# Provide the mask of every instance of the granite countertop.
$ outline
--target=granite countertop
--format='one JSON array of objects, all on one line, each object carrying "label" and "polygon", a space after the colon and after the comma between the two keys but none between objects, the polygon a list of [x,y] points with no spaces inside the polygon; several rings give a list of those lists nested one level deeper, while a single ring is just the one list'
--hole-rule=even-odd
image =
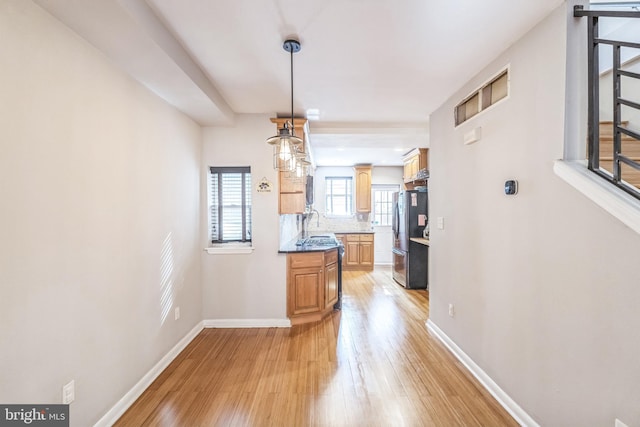
[{"label": "granite countertop", "polygon": [[[325,252],[339,247],[339,243],[331,245],[316,245],[310,244],[298,245],[297,243],[299,239],[295,239],[280,247],[278,253],[295,253],[318,252]],[[335,234],[330,232],[315,232],[310,234],[310,236],[324,236],[335,239]]]},{"label": "granite countertop", "polygon": [[296,253],[319,252],[324,252],[329,251],[333,249],[336,249],[340,246],[334,245],[329,246],[325,245],[321,246],[312,245],[312,246],[308,245],[296,246],[294,242],[293,244],[288,244],[283,246],[279,249],[278,253]]},{"label": "granite countertop", "polygon": [[372,230],[368,230],[370,231],[335,231],[332,233],[337,234],[374,234],[374,231]]},{"label": "granite countertop", "polygon": [[415,237],[417,238],[410,238],[411,241],[427,246],[431,245],[429,239],[425,238],[419,238]]},{"label": "granite countertop", "polygon": [[[333,245],[297,245],[298,238],[281,246],[278,252],[281,253],[291,253],[314,252],[325,252],[339,247],[339,244]],[[362,231],[355,231],[351,230],[341,231],[321,231],[315,230],[309,232],[309,237],[318,236],[325,236],[334,239],[336,234],[374,234],[374,230]]]}]

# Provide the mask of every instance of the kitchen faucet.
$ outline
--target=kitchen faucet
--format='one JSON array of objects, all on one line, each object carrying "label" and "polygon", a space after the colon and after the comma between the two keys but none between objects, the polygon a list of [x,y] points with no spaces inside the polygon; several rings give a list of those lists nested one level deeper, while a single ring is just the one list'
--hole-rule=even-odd
[{"label": "kitchen faucet", "polygon": [[302,221],[302,238],[304,239],[308,237],[308,223],[310,219],[313,215],[315,212],[317,221],[316,222],[316,227],[320,228],[319,227],[319,213],[317,210],[313,209],[312,211],[306,212],[301,215]]},{"label": "kitchen faucet", "polygon": [[320,225],[319,222],[319,212],[315,209],[314,209],[310,211],[309,219],[311,217],[314,212],[316,215],[316,226],[318,229]]}]

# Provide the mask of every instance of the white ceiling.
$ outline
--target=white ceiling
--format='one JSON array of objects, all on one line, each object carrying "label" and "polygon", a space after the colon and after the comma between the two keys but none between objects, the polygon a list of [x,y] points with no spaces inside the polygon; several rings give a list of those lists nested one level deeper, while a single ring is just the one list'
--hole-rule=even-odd
[{"label": "white ceiling", "polygon": [[294,108],[296,116],[305,116],[308,109],[318,109],[319,119],[310,122],[311,142],[317,165],[350,165],[356,163],[383,165],[401,164],[401,154],[411,148],[428,146],[428,116],[467,80],[562,2],[556,0],[176,0],[33,0],[101,50],[128,73],[203,125],[232,125],[234,113],[290,114],[290,55],[282,49],[282,40],[295,35],[300,41],[303,49],[294,56]]}]

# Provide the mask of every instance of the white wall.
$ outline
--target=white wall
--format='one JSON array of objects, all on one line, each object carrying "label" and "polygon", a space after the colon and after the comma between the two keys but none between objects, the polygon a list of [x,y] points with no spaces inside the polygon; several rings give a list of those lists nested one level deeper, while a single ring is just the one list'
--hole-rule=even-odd
[{"label": "white wall", "polygon": [[[580,75],[565,76],[567,51],[584,50],[584,45],[566,45],[567,23],[573,24],[572,6],[560,7],[469,82],[431,116],[430,183],[431,217],[444,216],[445,230],[430,229],[430,318],[541,426],[613,426],[615,416],[630,425],[640,425],[640,365],[637,358],[640,353],[640,289],[637,282],[637,255],[640,251],[640,237],[557,177],[553,171],[553,161],[562,157],[566,117],[582,107],[583,95],[565,91]],[[510,64],[510,98],[454,130],[453,115],[454,105],[506,65]],[[463,133],[482,125],[482,140],[465,147]],[[504,196],[503,187],[506,179],[518,179],[521,188],[517,196]],[[448,303],[455,303],[455,318],[447,316]],[[587,31],[583,21],[580,30]]]},{"label": "white wall", "polygon": [[[202,248],[207,247],[206,200],[206,175],[208,166],[250,166],[253,184],[252,201],[252,239],[255,250],[252,254],[210,255],[202,252],[202,284],[203,318],[210,320],[237,320],[248,321],[255,320],[263,322],[273,319],[286,321],[286,254],[278,254],[279,244],[278,186],[277,172],[272,165],[272,147],[265,142],[268,137],[273,135],[276,129],[267,115],[238,115],[234,127],[215,127],[205,128],[203,134],[204,139],[201,180],[202,184],[203,216],[202,223],[203,231],[201,241]],[[256,185],[264,176],[274,184],[272,193],[256,193]]]},{"label": "white wall", "polygon": [[[100,53],[31,2],[20,0],[0,1],[0,153],[0,403],[61,403],[61,386],[74,378],[77,398],[71,405],[72,426],[91,426],[127,392],[163,356],[201,320],[200,285],[199,181],[201,128],[114,67]],[[181,319],[174,322],[173,307],[181,306]]]},{"label": "white wall", "polygon": [[375,166],[372,170],[372,185],[399,185],[401,190],[403,185],[403,167],[399,166]]}]

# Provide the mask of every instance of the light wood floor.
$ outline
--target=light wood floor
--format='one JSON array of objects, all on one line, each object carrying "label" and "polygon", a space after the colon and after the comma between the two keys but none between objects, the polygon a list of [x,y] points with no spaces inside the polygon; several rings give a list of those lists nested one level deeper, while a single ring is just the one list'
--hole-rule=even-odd
[{"label": "light wood floor", "polygon": [[204,329],[120,419],[116,426],[429,426],[518,426],[515,422],[444,347],[427,332],[425,322],[428,317],[428,291],[406,291],[392,280],[389,269],[378,268],[372,273],[344,272],[343,309],[320,322],[288,328],[248,329]]}]

